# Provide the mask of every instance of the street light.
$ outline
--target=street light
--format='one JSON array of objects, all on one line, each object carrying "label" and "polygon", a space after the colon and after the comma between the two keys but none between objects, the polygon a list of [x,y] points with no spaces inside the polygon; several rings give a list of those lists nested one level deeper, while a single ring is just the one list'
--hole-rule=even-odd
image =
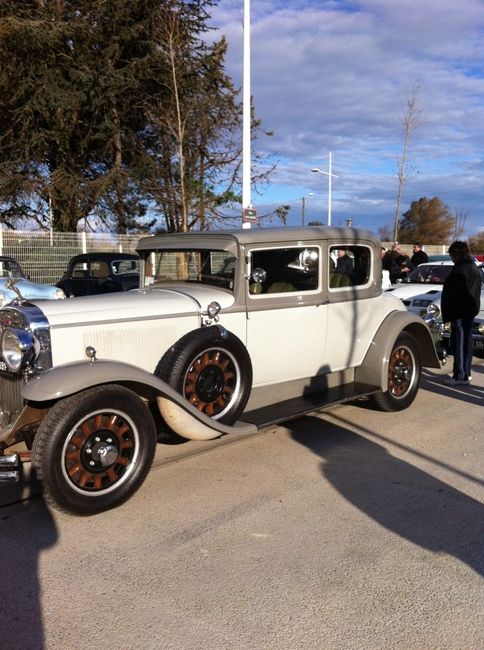
[{"label": "street light", "polygon": [[332,154],[333,153],[329,152],[329,166],[328,171],[322,170],[319,168],[314,168],[310,170],[313,172],[320,173],[328,176],[328,226],[332,225],[331,224],[331,197],[332,181],[332,177],[336,177],[338,176],[332,173]]},{"label": "street light", "polygon": [[304,226],[305,226],[305,202],[307,197],[313,196],[313,192],[309,192],[307,196],[303,196],[301,200],[302,200],[301,217],[301,225]]}]

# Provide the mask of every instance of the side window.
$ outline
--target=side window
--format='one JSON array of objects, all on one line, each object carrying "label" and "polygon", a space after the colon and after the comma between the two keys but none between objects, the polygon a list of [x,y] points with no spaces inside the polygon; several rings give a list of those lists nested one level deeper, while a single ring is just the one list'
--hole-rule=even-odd
[{"label": "side window", "polygon": [[88,267],[87,262],[77,262],[73,265],[72,270],[72,277],[77,278],[83,278],[88,276]]},{"label": "side window", "polygon": [[369,247],[356,245],[347,246],[343,245],[339,246],[335,245],[330,247],[329,265],[329,284],[331,289],[338,289],[347,287],[362,286],[367,284],[370,280],[371,262],[371,251]]},{"label": "side window", "polygon": [[314,246],[309,247],[294,247],[252,250],[250,257],[251,277],[249,283],[249,291],[251,295],[266,294],[278,294],[296,292],[314,291],[318,289],[319,279],[320,260],[321,256],[319,247]]}]

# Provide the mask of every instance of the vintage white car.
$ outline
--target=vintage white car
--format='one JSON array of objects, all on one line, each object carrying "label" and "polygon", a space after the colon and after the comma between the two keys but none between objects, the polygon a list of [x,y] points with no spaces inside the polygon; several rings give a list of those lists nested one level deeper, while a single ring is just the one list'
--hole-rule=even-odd
[{"label": "vintage white car", "polygon": [[[237,430],[249,431],[334,404],[369,395],[379,409],[390,411],[408,408],[417,394],[422,366],[440,367],[429,329],[422,319],[408,312],[400,301],[381,289],[380,241],[370,232],[346,228],[306,227],[166,234],[142,238],[137,249],[141,259],[141,288],[130,292],[39,303],[20,300],[0,310],[0,479],[15,480],[18,456],[4,452],[23,441],[32,452],[32,464],[49,504],[73,514],[93,514],[121,504],[139,487],[147,475],[155,453],[157,433],[153,411],[167,428],[188,439],[207,440]],[[345,249],[352,261],[345,273],[336,270],[333,260],[339,249]]]}]

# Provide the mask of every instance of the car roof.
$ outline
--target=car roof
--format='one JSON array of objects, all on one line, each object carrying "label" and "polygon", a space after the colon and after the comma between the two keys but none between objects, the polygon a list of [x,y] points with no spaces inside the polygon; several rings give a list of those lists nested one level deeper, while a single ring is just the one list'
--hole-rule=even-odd
[{"label": "car roof", "polygon": [[320,240],[333,240],[343,241],[348,245],[365,240],[373,241],[376,245],[380,245],[380,240],[374,233],[367,230],[354,228],[321,226],[309,226],[305,227],[293,227],[259,228],[210,231],[192,231],[185,233],[167,233],[140,238],[137,248],[138,251],[149,250],[156,248],[184,248],[188,246],[217,247],[233,250],[237,243],[241,245],[265,243],[269,244],[286,243],[295,243],[299,241]]},{"label": "car roof", "polygon": [[97,252],[93,251],[88,253],[80,254],[72,257],[69,263],[88,261],[93,259],[106,260],[104,261],[113,260],[122,260],[120,259],[138,260],[139,256],[136,254],[127,253],[105,252]]}]

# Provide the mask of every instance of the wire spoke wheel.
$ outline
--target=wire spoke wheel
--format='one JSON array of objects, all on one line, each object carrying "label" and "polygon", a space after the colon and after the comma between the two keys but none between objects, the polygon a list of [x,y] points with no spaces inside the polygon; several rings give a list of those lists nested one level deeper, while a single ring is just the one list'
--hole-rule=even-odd
[{"label": "wire spoke wheel", "polygon": [[239,376],[240,372],[235,358],[225,350],[215,348],[204,351],[196,357],[187,370],[183,384],[183,394],[197,409],[214,418],[220,417],[237,397],[240,386]]}]

